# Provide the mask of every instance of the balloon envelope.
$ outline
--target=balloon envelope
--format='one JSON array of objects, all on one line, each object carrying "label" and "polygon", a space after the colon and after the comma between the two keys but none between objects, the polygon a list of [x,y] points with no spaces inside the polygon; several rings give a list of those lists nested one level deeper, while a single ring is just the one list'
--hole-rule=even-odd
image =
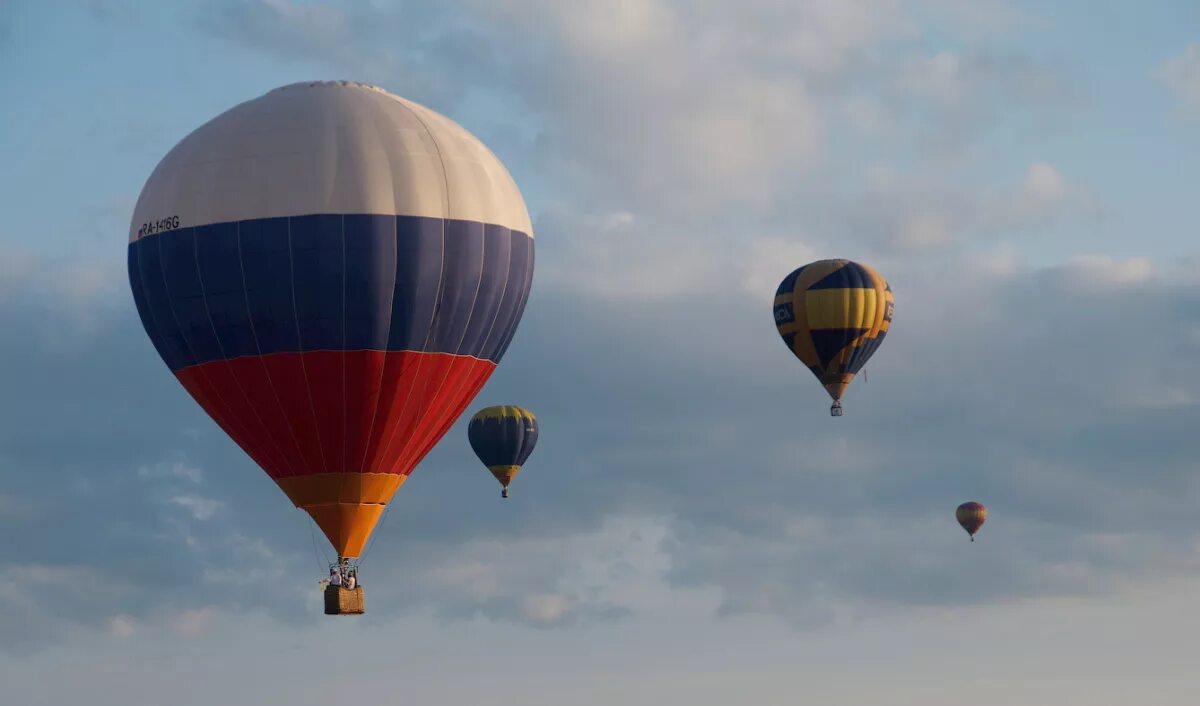
[{"label": "balloon envelope", "polygon": [[791,352],[805,364],[826,389],[835,402],[839,401],[852,380],[879,347],[890,328],[894,309],[894,299],[890,286],[882,276],[868,266],[843,259],[815,261],[794,271],[783,279],[777,291],[774,304],[774,318],[779,333]]},{"label": "balloon envelope", "polygon": [[988,512],[986,507],[980,503],[971,501],[961,504],[956,511],[956,518],[959,523],[972,537],[976,534],[986,521]]},{"label": "balloon envelope", "polygon": [[493,406],[481,410],[474,415],[468,427],[468,438],[473,450],[504,488],[508,486],[531,454],[537,442],[539,431],[537,420],[529,410],[516,406]]},{"label": "balloon envelope", "polygon": [[190,133],[158,164],[139,197],[129,235],[128,268],[133,295],[144,327],[161,357],[190,394],[294,502],[312,516],[341,556],[358,557],[387,502],[485,383],[508,347],[527,301],[533,271],[534,250],[530,220],[517,186],[496,157],[469,132],[432,110],[367,85],[350,82],[315,82],[284,86],[229,110]]}]

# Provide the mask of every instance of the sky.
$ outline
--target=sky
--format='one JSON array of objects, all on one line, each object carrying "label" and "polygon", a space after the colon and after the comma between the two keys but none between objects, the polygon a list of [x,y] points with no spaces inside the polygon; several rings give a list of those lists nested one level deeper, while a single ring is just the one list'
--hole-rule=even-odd
[{"label": "sky", "polygon": [[[0,676],[7,704],[326,704],[337,693],[354,701],[465,704],[924,704],[1194,704],[1200,573],[1200,247],[1195,236],[1200,160],[1200,5],[1186,0],[1131,3],[916,0],[593,0],[438,0],[89,2],[0,0],[0,537]],[[460,419],[398,494],[362,564],[370,611],[360,620],[325,619],[316,587],[330,553],[309,522],[195,404],[157,358],[134,309],[125,271],[127,229],[138,193],[157,162],[184,135],[220,112],[280,85],[319,78],[367,81],[448,115],[485,141],[515,176],[532,214],[538,251],[531,298],[513,345],[472,406],[518,402],[538,413],[540,445],[505,503],[469,448]],[[777,283],[795,266],[830,256],[868,261],[888,277],[898,302],[890,336],[845,398],[846,417],[830,419],[824,391],[778,340],[769,309]],[[992,515],[974,545],[953,521],[953,508],[969,498],[987,503]]]}]

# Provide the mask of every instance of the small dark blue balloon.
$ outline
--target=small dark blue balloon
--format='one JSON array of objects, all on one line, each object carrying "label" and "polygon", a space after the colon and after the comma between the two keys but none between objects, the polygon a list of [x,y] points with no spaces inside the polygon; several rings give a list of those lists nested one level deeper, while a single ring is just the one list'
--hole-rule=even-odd
[{"label": "small dark blue balloon", "polygon": [[537,442],[539,430],[537,421],[532,412],[521,407],[504,405],[485,408],[474,415],[468,427],[468,438],[473,450],[504,488],[503,496],[507,498],[507,488],[532,452]]}]

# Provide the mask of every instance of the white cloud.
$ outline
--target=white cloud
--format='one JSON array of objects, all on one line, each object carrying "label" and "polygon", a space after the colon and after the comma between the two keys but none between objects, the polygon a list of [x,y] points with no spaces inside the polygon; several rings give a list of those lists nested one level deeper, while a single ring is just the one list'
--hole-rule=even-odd
[{"label": "white cloud", "polygon": [[773,302],[776,290],[783,278],[798,266],[821,258],[820,252],[797,237],[787,237],[766,235],[755,239],[749,244],[746,257],[742,265],[741,283],[743,291],[758,300],[767,303]]},{"label": "white cloud", "polygon": [[1033,199],[1039,202],[1048,202],[1062,200],[1067,194],[1067,189],[1060,171],[1052,165],[1042,162],[1036,162],[1029,165],[1025,181],[1026,190]]},{"label": "white cloud", "polygon": [[111,618],[109,626],[111,634],[115,637],[125,639],[132,637],[137,631],[137,620],[128,615],[118,615]]},{"label": "white cloud", "polygon": [[171,503],[185,508],[189,510],[193,518],[200,521],[205,521],[211,518],[222,506],[221,502],[213,499],[193,494],[175,495],[170,500]]},{"label": "white cloud", "polygon": [[629,301],[666,299],[702,287],[710,286],[714,277],[721,276],[723,247],[715,242],[710,231],[650,223],[624,211],[597,215],[579,215],[571,212],[554,210],[543,214],[536,226],[551,239],[560,240],[550,246],[557,248],[556,257],[542,257],[539,261],[539,279],[550,287],[568,289],[604,299]]},{"label": "white cloud", "polygon": [[938,252],[979,242],[1009,242],[1029,232],[1044,229],[1061,219],[1091,216],[1095,203],[1088,192],[1065,177],[1056,166],[1036,160],[1029,164],[1020,180],[1000,187],[971,186],[958,182],[963,175],[941,170],[910,170],[904,172],[885,164],[873,165],[868,172],[863,192],[819,206],[830,214],[827,219],[841,221],[841,230],[848,239],[866,240],[889,250],[904,252]]},{"label": "white cloud", "polygon": [[847,98],[843,104],[842,109],[844,115],[856,132],[864,136],[877,137],[887,137],[896,135],[896,126],[882,101],[873,96],[856,94]]},{"label": "white cloud", "polygon": [[1003,279],[1009,279],[1021,272],[1022,268],[1022,261],[1017,251],[1010,245],[1007,244],[966,255],[963,262],[963,266],[977,282],[980,277],[986,280]]},{"label": "white cloud", "polygon": [[1084,292],[1115,287],[1128,287],[1145,284],[1151,280],[1155,273],[1153,264],[1148,258],[1138,257],[1119,259],[1108,256],[1091,255],[1075,257],[1063,265],[1050,270],[1058,282],[1073,291]]},{"label": "white cloud", "polygon": [[1182,55],[1167,60],[1158,70],[1156,75],[1168,88],[1185,107],[1191,110],[1200,111],[1200,43],[1194,42],[1187,47]]},{"label": "white cloud", "polygon": [[951,244],[955,236],[950,221],[949,214],[932,211],[914,213],[900,224],[900,230],[896,242],[903,248],[913,250],[924,250],[941,248]]},{"label": "white cloud", "polygon": [[897,79],[900,88],[915,95],[931,98],[939,102],[952,103],[962,100],[971,88],[964,77],[960,57],[953,51],[945,51],[931,56],[914,59]]},{"label": "white cloud", "polygon": [[206,606],[198,609],[188,609],[168,618],[167,622],[173,631],[182,636],[192,638],[199,637],[208,631],[218,619],[220,612],[216,606]]},{"label": "white cloud", "polygon": [[[417,573],[411,568],[403,569],[409,583],[408,602],[427,601],[438,612],[450,618],[468,619],[481,615],[491,620],[513,620],[541,628],[651,612],[669,612],[682,606],[689,610],[716,605],[707,593],[671,588],[666,581],[670,561],[662,545],[668,532],[666,523],[657,517],[608,517],[600,527],[543,538],[479,539],[431,546],[429,560]],[[377,587],[389,583],[388,575],[379,575],[380,567],[375,565],[370,585]]]},{"label": "white cloud", "polygon": [[966,3],[955,0],[921,0],[920,5],[931,11],[953,28],[956,36],[971,39],[992,36],[1004,36],[1020,28],[1045,28],[1046,22],[1018,8],[1006,0],[976,0]]},{"label": "white cloud", "polygon": [[521,603],[521,614],[523,618],[533,623],[552,624],[561,620],[567,613],[570,607],[570,600],[566,595],[551,593],[553,594],[537,594],[526,597]]},{"label": "white cloud", "polygon": [[0,243],[0,306],[36,307],[50,311],[59,318],[57,328],[44,327],[38,331],[43,345],[77,345],[79,334],[91,335],[105,329],[127,303],[127,280],[123,271],[124,264],[115,258],[103,261],[37,255],[17,247]]},{"label": "white cloud", "polygon": [[194,484],[202,484],[204,476],[203,469],[181,461],[159,463],[152,466],[139,466],[137,473],[140,478],[151,479],[174,478],[186,480]]}]

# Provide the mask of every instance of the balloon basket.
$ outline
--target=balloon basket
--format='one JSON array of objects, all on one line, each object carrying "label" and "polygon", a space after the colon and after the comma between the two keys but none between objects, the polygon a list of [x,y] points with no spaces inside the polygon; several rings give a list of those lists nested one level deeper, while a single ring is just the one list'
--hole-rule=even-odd
[{"label": "balloon basket", "polygon": [[840,402],[836,402],[830,407],[830,412],[831,416],[835,417],[839,417],[843,416],[843,409]]},{"label": "balloon basket", "polygon": [[353,590],[339,586],[330,586],[324,591],[325,603],[324,614],[329,615],[352,615],[363,614],[365,610],[364,594],[362,586],[356,586]]}]

